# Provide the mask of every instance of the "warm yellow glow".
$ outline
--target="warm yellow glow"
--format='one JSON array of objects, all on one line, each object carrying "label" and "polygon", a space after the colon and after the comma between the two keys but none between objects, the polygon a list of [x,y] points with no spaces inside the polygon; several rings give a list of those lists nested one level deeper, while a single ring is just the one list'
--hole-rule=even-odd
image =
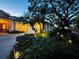
[{"label": "warm yellow glow", "polygon": [[42,33],[44,34],[40,34],[44,37],[46,37],[46,34]]},{"label": "warm yellow glow", "polygon": [[0,28],[3,30],[1,31],[5,30],[3,31],[9,30],[7,31],[14,30],[23,32],[27,32],[31,27],[29,23],[27,24],[23,24],[23,22],[19,22],[10,20],[11,19],[0,18]]},{"label": "warm yellow glow", "polygon": [[50,36],[48,34],[48,32],[44,32],[42,34],[41,32],[38,36],[46,37]]},{"label": "warm yellow glow", "polygon": [[17,50],[15,53],[15,58],[18,59],[20,56],[20,54]]},{"label": "warm yellow glow", "polygon": [[36,22],[34,26],[35,29],[37,33],[40,33],[43,28],[43,24],[40,22],[41,23]]},{"label": "warm yellow glow", "polygon": [[2,29],[6,29],[6,25],[4,23],[2,26]]},{"label": "warm yellow glow", "polygon": [[35,34],[34,36],[36,37],[38,35]]},{"label": "warm yellow glow", "polygon": [[40,25],[42,31],[43,29],[43,23],[41,21]]},{"label": "warm yellow glow", "polygon": [[20,31],[25,32],[29,30],[30,26],[30,24],[25,24],[18,22],[17,21],[15,27],[17,31]]},{"label": "warm yellow glow", "polygon": [[10,19],[0,18],[0,26],[2,26],[2,29],[9,30],[11,27],[11,25],[10,25],[12,21]]},{"label": "warm yellow glow", "polygon": [[38,34],[39,32],[40,34],[40,26],[37,22],[34,26],[34,27]]}]

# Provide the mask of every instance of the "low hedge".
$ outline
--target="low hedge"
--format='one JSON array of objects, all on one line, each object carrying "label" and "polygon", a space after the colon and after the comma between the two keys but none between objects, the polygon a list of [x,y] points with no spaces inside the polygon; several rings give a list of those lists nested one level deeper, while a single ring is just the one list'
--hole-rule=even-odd
[{"label": "low hedge", "polygon": [[[18,59],[79,59],[78,54],[79,56],[79,50],[74,48],[73,45],[73,43],[69,43],[68,40],[68,38],[58,36],[55,34],[56,35],[52,34],[54,36],[50,36],[50,35],[50,31],[48,34],[49,36],[45,37],[40,36],[41,34],[40,35],[36,35],[36,36],[33,34],[26,34],[22,36],[18,36],[16,39],[16,42],[18,43],[15,44],[16,48],[15,49],[23,53],[21,55]],[[12,53],[12,51],[10,57],[13,56]],[[8,58],[11,59],[13,58]]]}]

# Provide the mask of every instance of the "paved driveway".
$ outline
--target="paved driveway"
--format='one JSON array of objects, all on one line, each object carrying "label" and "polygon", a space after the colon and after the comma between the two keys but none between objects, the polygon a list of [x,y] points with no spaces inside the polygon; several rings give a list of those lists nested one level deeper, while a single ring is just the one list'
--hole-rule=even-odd
[{"label": "paved driveway", "polygon": [[3,34],[1,35],[0,33],[0,59],[6,59],[6,58],[9,54],[11,50],[11,49],[15,43],[16,41],[16,37],[20,35],[24,35],[22,34]]}]

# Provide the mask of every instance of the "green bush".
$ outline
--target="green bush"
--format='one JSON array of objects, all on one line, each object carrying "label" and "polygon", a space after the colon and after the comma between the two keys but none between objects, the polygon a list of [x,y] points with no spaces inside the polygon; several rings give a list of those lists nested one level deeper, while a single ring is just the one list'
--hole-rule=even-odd
[{"label": "green bush", "polygon": [[26,34],[22,36],[18,36],[16,39],[17,43],[16,44],[16,51],[18,48],[18,51],[22,52],[21,57],[20,55],[20,59],[75,59],[79,58],[78,56],[79,54],[79,50],[74,49],[73,47],[73,43],[69,43],[68,40],[68,38],[64,37],[66,36],[62,37],[51,34],[54,36],[49,37],[51,36],[46,37],[38,36],[40,35],[35,36],[34,34]]},{"label": "green bush", "polygon": [[68,42],[65,38],[62,38],[58,36],[53,36],[52,38],[48,37],[44,38],[46,37],[40,37],[36,36],[36,37],[33,35],[23,35],[25,36],[21,36],[17,37],[17,40],[16,40],[18,43],[16,45],[18,49],[22,52],[23,52],[23,53],[20,58],[27,59],[50,59],[51,57],[55,59],[57,59],[58,57],[58,59],[62,58],[66,59],[67,58],[76,58],[77,56],[77,52],[76,54],[75,50],[72,49],[72,45],[69,43]]},{"label": "green bush", "polygon": [[16,39],[16,43],[17,41],[16,46],[20,51],[23,51],[27,48],[32,45],[34,39],[35,39],[33,35],[31,33],[30,35],[18,36]]}]

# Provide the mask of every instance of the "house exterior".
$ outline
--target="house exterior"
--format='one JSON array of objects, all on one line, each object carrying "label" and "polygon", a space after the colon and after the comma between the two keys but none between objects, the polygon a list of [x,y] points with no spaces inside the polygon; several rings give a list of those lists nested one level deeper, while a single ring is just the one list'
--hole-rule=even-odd
[{"label": "house exterior", "polygon": [[41,23],[36,22],[34,25],[34,30],[35,28],[36,33],[41,33],[41,31],[44,32],[51,31],[55,28],[51,27],[53,26],[45,22],[44,23],[40,22]]},{"label": "house exterior", "polygon": [[12,20],[3,18],[0,18],[0,32],[7,32],[5,31],[12,29],[10,28],[14,26],[11,26],[12,22]]},{"label": "house exterior", "polygon": [[9,32],[16,31],[23,32],[27,32],[29,30],[30,26],[30,24],[28,23],[24,24],[24,23],[16,19],[18,18],[14,16],[12,16],[4,11],[2,10],[0,10],[0,32]]},{"label": "house exterior", "polygon": [[55,28],[51,27],[53,26],[45,22],[43,25],[44,32],[45,31],[51,31]]},{"label": "house exterior", "polygon": [[[18,20],[16,20],[16,17],[10,15],[2,10],[0,10],[0,32],[9,32],[16,31],[23,32],[27,32],[32,28],[31,25],[28,23],[24,24],[24,23]],[[49,24],[45,23],[43,24],[41,21],[40,23],[36,22],[34,25],[34,27],[37,33],[39,33],[43,30],[44,31],[51,31],[52,29],[52,28]],[[25,21],[24,20],[24,22],[25,22]],[[34,29],[32,29],[32,30],[33,30]],[[31,32],[31,31],[30,30],[30,32]]]},{"label": "house exterior", "polygon": [[30,26],[30,24],[25,24],[22,22],[14,21],[8,18],[0,18],[0,32],[5,32],[9,31],[10,32],[15,30],[18,31],[23,32],[27,32]]}]

